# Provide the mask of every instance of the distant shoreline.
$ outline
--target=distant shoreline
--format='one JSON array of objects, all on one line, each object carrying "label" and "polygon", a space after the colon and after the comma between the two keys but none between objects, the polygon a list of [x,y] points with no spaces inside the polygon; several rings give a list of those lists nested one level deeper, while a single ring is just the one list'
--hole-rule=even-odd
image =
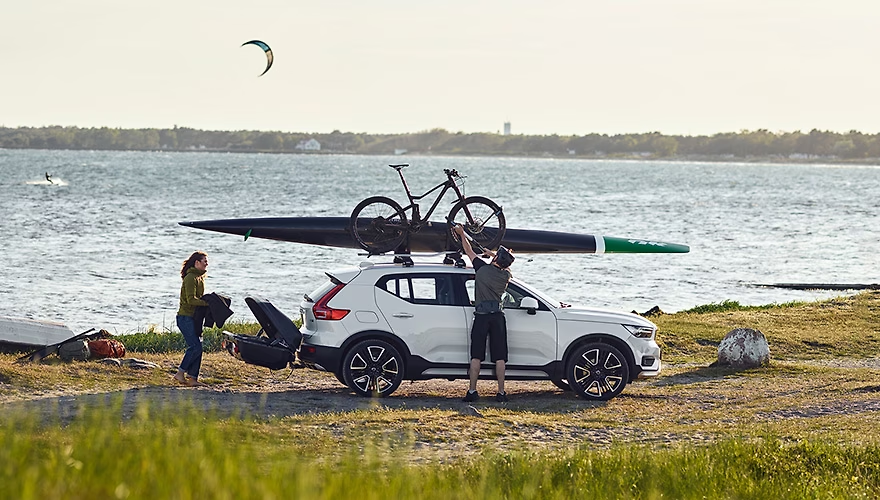
[{"label": "distant shoreline", "polygon": [[10,128],[0,126],[0,148],[12,149],[186,152],[228,152],[282,154],[352,154],[402,157],[423,155],[610,160],[684,161],[768,163],[880,164],[880,134],[866,134],[856,131],[844,133],[814,130],[807,132],[772,132],[760,130],[699,136],[664,135],[658,132],[608,135],[595,133],[577,136],[450,132],[442,128],[402,134],[377,134],[334,131],[330,133],[263,131],[216,131],[177,127],[166,129],[83,128],[54,126],[37,128]]},{"label": "distant shoreline", "polygon": [[811,164],[880,166],[880,158],[843,159],[823,156],[802,158],[789,158],[776,155],[758,156],[704,155],[658,156],[626,154],[604,155],[574,155],[487,153],[468,152],[458,153],[449,152],[437,153],[414,152],[403,154],[364,152],[332,151],[333,150],[304,152],[298,151],[218,149],[207,148],[149,149],[90,149],[68,148],[8,148],[0,147],[0,151],[51,151],[116,152],[169,153],[224,153],[323,156],[343,155],[348,156],[377,156],[392,157],[404,159],[410,157],[475,157],[577,160],[635,161],[644,162],[687,162],[777,164]]}]

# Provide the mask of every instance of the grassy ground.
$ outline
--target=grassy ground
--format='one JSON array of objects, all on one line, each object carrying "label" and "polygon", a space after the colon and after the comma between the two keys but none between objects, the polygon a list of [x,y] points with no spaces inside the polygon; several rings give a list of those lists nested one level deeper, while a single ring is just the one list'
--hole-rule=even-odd
[{"label": "grassy ground", "polygon": [[664,349],[664,359],[676,363],[686,361],[703,362],[714,359],[718,343],[728,331],[738,327],[753,328],[762,331],[768,339],[774,360],[811,360],[835,358],[864,358],[880,356],[880,292],[868,292],[853,296],[812,303],[793,303],[776,306],[740,307],[705,313],[681,313],[653,318],[659,327],[658,341]]},{"label": "grassy ground", "polygon": [[[823,302],[765,307],[718,307],[651,318],[659,325],[658,340],[664,347],[664,373],[657,379],[632,383],[619,398],[606,403],[586,402],[547,383],[509,382],[510,404],[475,403],[476,415],[459,401],[466,382],[430,381],[404,384],[392,397],[376,401],[354,397],[330,375],[304,370],[278,374],[244,364],[223,353],[208,354],[204,363],[210,388],[196,390],[173,387],[168,378],[181,354],[131,353],[159,364],[163,369],[136,371],[89,362],[68,364],[53,360],[35,366],[13,364],[14,356],[0,356],[0,495],[18,498],[49,497],[283,497],[502,497],[567,498],[588,491],[601,498],[724,498],[848,498],[880,495],[880,380],[880,293],[872,292]],[[724,334],[737,326],[760,329],[769,339],[774,361],[767,367],[742,372],[710,367]],[[179,443],[195,442],[200,489],[193,489],[175,466],[188,452]],[[168,477],[164,490],[149,490],[144,474]],[[114,479],[103,481],[102,471]]]}]

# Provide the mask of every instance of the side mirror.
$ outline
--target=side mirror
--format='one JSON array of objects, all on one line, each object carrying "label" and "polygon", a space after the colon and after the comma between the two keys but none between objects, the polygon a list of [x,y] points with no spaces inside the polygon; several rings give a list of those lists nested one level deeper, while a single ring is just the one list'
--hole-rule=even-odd
[{"label": "side mirror", "polygon": [[528,315],[535,315],[539,305],[537,300],[532,297],[524,297],[521,301],[520,308],[526,308]]}]

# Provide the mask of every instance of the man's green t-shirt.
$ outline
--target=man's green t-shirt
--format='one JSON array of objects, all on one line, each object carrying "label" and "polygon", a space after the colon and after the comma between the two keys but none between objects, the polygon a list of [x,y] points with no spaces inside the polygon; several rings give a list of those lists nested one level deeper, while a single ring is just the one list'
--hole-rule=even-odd
[{"label": "man's green t-shirt", "polygon": [[497,303],[500,307],[502,300],[502,296],[506,290],[512,275],[509,270],[501,269],[494,265],[488,264],[480,259],[475,259],[473,263],[475,271],[475,305],[485,301]]}]

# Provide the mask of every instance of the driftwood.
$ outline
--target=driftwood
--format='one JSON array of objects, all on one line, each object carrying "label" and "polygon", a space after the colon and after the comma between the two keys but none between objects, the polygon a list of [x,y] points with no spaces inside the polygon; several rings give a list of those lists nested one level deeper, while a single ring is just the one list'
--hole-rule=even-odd
[{"label": "driftwood", "polygon": [[99,361],[101,363],[122,367],[126,367],[136,369],[149,369],[160,368],[158,364],[136,358],[106,358]]}]

